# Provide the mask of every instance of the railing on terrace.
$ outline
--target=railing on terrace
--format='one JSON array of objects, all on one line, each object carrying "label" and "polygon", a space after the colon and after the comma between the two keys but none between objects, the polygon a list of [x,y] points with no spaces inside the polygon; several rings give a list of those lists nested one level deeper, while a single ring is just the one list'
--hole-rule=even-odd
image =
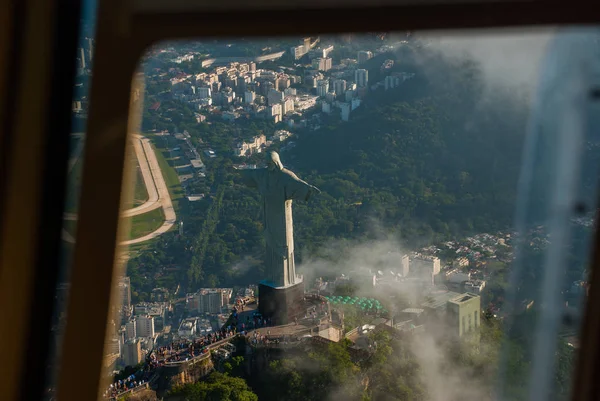
[{"label": "railing on terrace", "polygon": [[227,343],[238,337],[240,333],[232,335],[233,336],[218,341],[207,346],[206,349],[209,351],[196,356],[195,356],[186,360],[177,361],[169,362],[165,362],[165,366],[174,366],[186,363],[195,362],[199,360],[204,359],[210,356],[210,350],[218,348],[226,343]]},{"label": "railing on terrace", "polygon": [[120,393],[115,396],[112,396],[108,399],[111,401],[122,399],[128,395],[132,395],[149,388],[149,385],[147,381],[146,383],[142,384],[130,389]]}]

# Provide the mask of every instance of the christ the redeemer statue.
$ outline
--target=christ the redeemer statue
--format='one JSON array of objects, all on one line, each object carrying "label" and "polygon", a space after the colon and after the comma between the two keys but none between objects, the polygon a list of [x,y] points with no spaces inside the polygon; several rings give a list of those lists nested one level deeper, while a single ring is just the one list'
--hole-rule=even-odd
[{"label": "christ the redeemer statue", "polygon": [[265,269],[266,276],[263,283],[276,288],[286,287],[295,284],[301,281],[295,272],[292,208],[292,200],[301,200],[308,201],[313,194],[320,192],[317,188],[301,180],[292,172],[284,168],[277,152],[268,152],[267,157],[267,167],[258,169],[241,171],[245,184],[250,187],[257,188],[262,198],[264,233],[266,244]]}]

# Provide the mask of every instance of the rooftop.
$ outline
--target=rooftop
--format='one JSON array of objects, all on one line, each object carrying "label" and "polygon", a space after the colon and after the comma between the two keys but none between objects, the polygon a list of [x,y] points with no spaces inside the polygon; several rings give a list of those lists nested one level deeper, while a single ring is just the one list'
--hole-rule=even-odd
[{"label": "rooftop", "polygon": [[424,309],[414,308],[408,308],[401,311],[404,313],[409,313],[418,314],[424,312]]},{"label": "rooftop", "polygon": [[461,296],[461,294],[451,291],[447,291],[449,292],[444,292],[435,294],[431,294],[427,296],[427,301],[421,304],[422,307],[427,308],[436,309],[445,306],[447,302],[451,300]]},{"label": "rooftop", "polygon": [[199,159],[191,159],[190,162],[194,168],[202,168],[204,167],[204,163]]},{"label": "rooftop", "polygon": [[467,293],[463,293],[465,294],[461,294],[454,298],[448,301],[455,303],[463,303],[475,298],[478,298],[479,296],[475,294]]}]

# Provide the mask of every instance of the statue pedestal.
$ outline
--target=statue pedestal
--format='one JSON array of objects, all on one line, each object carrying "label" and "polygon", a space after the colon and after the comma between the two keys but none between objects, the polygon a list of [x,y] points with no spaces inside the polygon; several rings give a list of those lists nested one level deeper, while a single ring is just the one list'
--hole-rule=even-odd
[{"label": "statue pedestal", "polygon": [[274,287],[264,283],[259,284],[258,310],[264,318],[271,318],[273,325],[280,325],[292,323],[295,317],[299,318],[303,317],[305,312],[304,301],[304,281],[285,287]]}]

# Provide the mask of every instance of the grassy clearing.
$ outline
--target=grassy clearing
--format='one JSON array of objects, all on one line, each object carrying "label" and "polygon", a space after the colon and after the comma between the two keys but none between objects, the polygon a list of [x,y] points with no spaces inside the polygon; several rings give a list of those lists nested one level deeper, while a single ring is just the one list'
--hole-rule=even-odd
[{"label": "grassy clearing", "polygon": [[126,165],[130,170],[135,172],[129,185],[134,186],[133,197],[132,199],[127,199],[124,205],[125,209],[133,208],[140,205],[144,203],[148,200],[149,196],[143,178],[135,152],[133,148],[130,148],[128,151],[126,161]]},{"label": "grassy clearing", "polygon": [[128,224],[130,228],[128,239],[135,239],[151,233],[159,228],[164,223],[165,217],[162,208],[158,208],[147,213],[141,214],[136,216],[124,218],[123,223]]}]

